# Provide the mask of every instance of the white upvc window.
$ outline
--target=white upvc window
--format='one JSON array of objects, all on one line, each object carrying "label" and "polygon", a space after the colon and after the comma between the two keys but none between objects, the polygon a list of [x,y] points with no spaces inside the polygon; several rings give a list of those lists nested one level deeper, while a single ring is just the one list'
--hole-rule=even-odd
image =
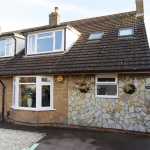
[{"label": "white upvc window", "polygon": [[0,39],[0,57],[7,57],[14,56],[15,43],[14,39],[10,38],[6,38],[4,39]]},{"label": "white upvc window", "polygon": [[95,84],[96,86],[96,97],[105,98],[118,98],[118,80],[117,75],[113,75],[104,74],[100,75],[97,75],[96,78],[96,82],[95,80],[96,84]]},{"label": "white upvc window", "polygon": [[64,51],[64,30],[58,30],[54,31],[50,31],[37,33],[29,34],[27,38],[27,53],[28,55],[35,54],[39,54],[48,53]]},{"label": "white upvc window", "polygon": [[14,78],[14,99],[13,108],[15,109],[26,110],[41,111],[50,110],[54,110],[53,105],[53,79],[52,77],[36,76],[18,76]]}]

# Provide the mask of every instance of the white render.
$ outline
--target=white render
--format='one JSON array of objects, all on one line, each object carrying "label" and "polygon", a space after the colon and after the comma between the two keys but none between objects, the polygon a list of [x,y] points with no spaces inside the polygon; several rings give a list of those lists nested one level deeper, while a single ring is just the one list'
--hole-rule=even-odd
[{"label": "white render", "polygon": [[80,33],[75,29],[71,27],[67,27],[66,32],[66,50],[68,51],[76,42],[80,36]]}]

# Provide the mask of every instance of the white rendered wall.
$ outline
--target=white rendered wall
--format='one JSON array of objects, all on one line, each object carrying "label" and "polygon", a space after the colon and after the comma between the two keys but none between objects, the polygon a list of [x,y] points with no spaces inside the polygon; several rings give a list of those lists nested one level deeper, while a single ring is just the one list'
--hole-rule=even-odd
[{"label": "white rendered wall", "polygon": [[79,37],[79,34],[78,34],[73,30],[67,28],[66,33],[66,50],[69,50],[77,41]]}]

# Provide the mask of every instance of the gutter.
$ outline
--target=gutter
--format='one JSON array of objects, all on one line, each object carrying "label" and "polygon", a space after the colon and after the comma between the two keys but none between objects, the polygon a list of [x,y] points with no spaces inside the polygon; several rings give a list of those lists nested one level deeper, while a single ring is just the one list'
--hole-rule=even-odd
[{"label": "gutter", "polygon": [[0,121],[5,122],[5,99],[6,87],[3,81],[1,80],[0,79],[0,84],[1,84],[3,89],[2,90],[2,120]]}]

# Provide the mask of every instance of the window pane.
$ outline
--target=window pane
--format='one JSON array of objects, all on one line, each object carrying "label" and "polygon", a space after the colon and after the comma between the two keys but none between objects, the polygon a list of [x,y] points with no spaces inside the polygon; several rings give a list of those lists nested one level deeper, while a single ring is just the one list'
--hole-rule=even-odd
[{"label": "window pane", "polygon": [[51,82],[50,78],[46,77],[42,77],[42,82]]},{"label": "window pane", "polygon": [[0,43],[0,56],[5,56],[5,40],[1,40]]},{"label": "window pane", "polygon": [[52,33],[50,32],[46,33],[42,33],[38,34],[38,38],[44,38],[48,36],[48,37],[52,36]]},{"label": "window pane", "polygon": [[19,82],[22,83],[36,83],[36,77],[21,77]]},{"label": "window pane", "polygon": [[119,32],[119,36],[128,36],[133,35],[133,31],[134,32],[132,28],[126,28],[124,29],[120,29]]},{"label": "window pane", "polygon": [[9,40],[7,40],[5,44],[6,44],[6,56],[12,55],[10,53],[11,51],[11,46],[12,48],[11,43],[11,41]]},{"label": "window pane", "polygon": [[8,39],[6,42],[6,56],[11,56],[13,54],[14,48],[14,43],[13,39]]},{"label": "window pane", "polygon": [[97,82],[115,82],[115,78],[99,78],[98,77]]},{"label": "window pane", "polygon": [[56,49],[61,49],[62,47],[62,31],[59,31],[55,32],[55,49],[58,50]]},{"label": "window pane", "polygon": [[102,32],[94,32],[96,33],[91,33],[89,37],[89,40],[97,40],[102,38],[104,33]]},{"label": "window pane", "polygon": [[43,85],[42,88],[42,107],[49,107],[50,105],[50,85]]},{"label": "window pane", "polygon": [[28,84],[24,85],[20,85],[19,90],[19,106],[22,107],[28,107],[35,108],[36,106],[36,85],[33,85]]},{"label": "window pane", "polygon": [[54,50],[53,49],[53,39],[49,37],[45,38],[39,39],[37,41],[37,52],[46,52]]},{"label": "window pane", "polygon": [[107,96],[112,95],[116,96],[117,94],[117,85],[97,85],[97,95],[109,95]]},{"label": "window pane", "polygon": [[31,36],[29,36],[28,50],[29,55],[30,54],[35,53],[35,36],[33,35]]}]

